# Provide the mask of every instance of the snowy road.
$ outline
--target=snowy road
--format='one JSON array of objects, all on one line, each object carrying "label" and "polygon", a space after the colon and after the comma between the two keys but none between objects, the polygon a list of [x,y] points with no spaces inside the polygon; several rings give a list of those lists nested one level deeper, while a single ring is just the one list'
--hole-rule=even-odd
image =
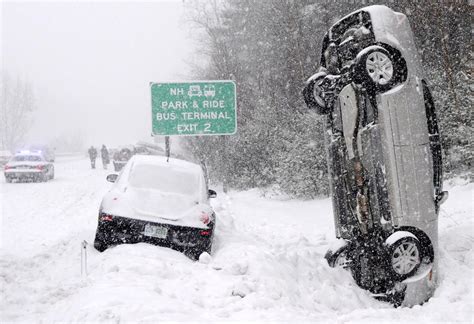
[{"label": "snowy road", "polygon": [[69,157],[56,162],[56,179],[47,183],[6,184],[2,176],[0,183],[1,236],[0,283],[0,322],[88,322],[218,321],[234,320],[247,321],[318,322],[382,321],[427,322],[454,321],[473,322],[473,232],[473,184],[466,184],[459,180],[449,188],[451,196],[440,213],[440,285],[434,297],[426,304],[409,309],[396,309],[375,300],[355,285],[347,271],[328,268],[323,256],[334,236],[330,199],[307,201],[270,199],[263,197],[258,190],[226,194],[219,192],[213,203],[219,218],[214,249],[209,263],[194,262],[174,250],[143,244],[118,246],[100,254],[92,248],[88,248],[88,276],[81,276],[80,242],[93,240],[100,200],[111,184],[105,181],[106,170],[89,170],[87,159]]}]

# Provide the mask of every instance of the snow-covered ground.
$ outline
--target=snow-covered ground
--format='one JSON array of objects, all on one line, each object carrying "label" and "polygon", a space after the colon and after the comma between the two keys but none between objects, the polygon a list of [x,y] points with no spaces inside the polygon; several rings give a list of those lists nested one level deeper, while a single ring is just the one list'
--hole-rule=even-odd
[{"label": "snow-covered ground", "polygon": [[326,322],[434,322],[473,322],[473,248],[474,234],[473,215],[474,185],[457,180],[447,186],[451,196],[440,212],[440,281],[434,297],[422,306],[396,309],[387,304],[375,300],[355,285],[349,273],[343,270],[329,268],[323,257],[334,236],[330,199],[307,201],[277,199],[263,196],[261,191],[232,192],[228,196],[220,192],[213,202],[218,218],[214,249],[210,259],[195,263],[183,255],[170,249],[143,244],[118,246],[100,254],[89,245],[87,252],[87,275],[81,275],[81,241],[93,242],[99,202],[110,186],[105,177],[108,172],[101,169],[91,170],[86,159],[78,158],[59,158],[56,164],[56,179],[46,183],[5,183],[3,176],[0,182],[1,237],[0,280],[0,322],[94,322],[221,321]]}]

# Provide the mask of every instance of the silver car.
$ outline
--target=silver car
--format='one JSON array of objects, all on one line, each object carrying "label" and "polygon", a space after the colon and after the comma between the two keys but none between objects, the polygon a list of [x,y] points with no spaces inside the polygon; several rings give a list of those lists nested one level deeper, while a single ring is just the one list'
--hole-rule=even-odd
[{"label": "silver car", "polygon": [[342,266],[350,270],[358,285],[370,291],[378,298],[399,305],[409,306],[423,303],[432,296],[437,283],[438,243],[438,213],[440,204],[448,197],[442,189],[442,166],[439,133],[432,96],[423,75],[412,32],[407,17],[384,6],[371,6],[359,10],[341,19],[330,28],[324,38],[319,72],[309,78],[303,91],[305,102],[310,109],[327,116],[327,142],[329,169],[336,235],[340,240],[337,247],[328,251],[326,258],[331,266]]},{"label": "silver car", "polygon": [[6,182],[10,183],[14,180],[22,181],[27,180],[43,182],[54,179],[54,166],[52,162],[46,160],[43,154],[38,152],[20,151],[13,156],[9,162],[4,165],[4,174]]}]

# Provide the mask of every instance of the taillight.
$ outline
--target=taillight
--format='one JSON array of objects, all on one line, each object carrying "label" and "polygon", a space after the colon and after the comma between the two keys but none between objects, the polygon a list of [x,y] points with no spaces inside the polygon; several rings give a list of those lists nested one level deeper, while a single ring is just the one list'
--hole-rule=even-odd
[{"label": "taillight", "polygon": [[102,221],[111,221],[113,220],[113,216],[108,214],[101,214],[100,219]]},{"label": "taillight", "polygon": [[209,214],[208,214],[204,212],[203,211],[200,217],[201,222],[206,225],[209,224],[210,220]]},{"label": "taillight", "polygon": [[36,169],[41,170],[43,170],[43,166],[42,165],[38,165],[37,167],[36,165]]},{"label": "taillight", "polygon": [[7,165],[5,165],[4,167],[4,171],[5,170],[11,169],[11,167]]},{"label": "taillight", "polygon": [[200,235],[203,236],[208,236],[212,233],[210,231],[204,230],[202,231],[200,231]]}]

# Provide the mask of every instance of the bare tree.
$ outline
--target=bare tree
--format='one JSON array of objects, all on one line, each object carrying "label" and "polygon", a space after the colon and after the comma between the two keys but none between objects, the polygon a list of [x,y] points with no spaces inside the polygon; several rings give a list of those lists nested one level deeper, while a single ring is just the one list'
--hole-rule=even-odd
[{"label": "bare tree", "polygon": [[19,78],[13,79],[10,75],[5,72],[1,72],[0,77],[0,147],[3,149],[8,149],[12,150],[23,141],[31,122],[32,114],[35,108],[35,101],[31,84]]}]

